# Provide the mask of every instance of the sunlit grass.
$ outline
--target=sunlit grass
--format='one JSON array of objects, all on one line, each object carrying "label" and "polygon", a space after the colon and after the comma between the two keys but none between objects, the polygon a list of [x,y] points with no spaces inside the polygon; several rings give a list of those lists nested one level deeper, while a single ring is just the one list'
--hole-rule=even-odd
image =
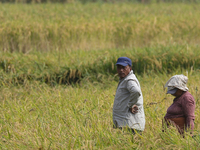
[{"label": "sunlit grass", "polygon": [[0,4],[0,48],[4,51],[19,51],[24,53],[28,53],[35,50],[40,51],[62,51],[85,50],[97,50],[117,48],[125,48],[142,47],[160,45],[167,46],[175,43],[181,45],[188,44],[199,45],[200,24],[199,19],[199,4],[168,3],[152,4],[147,5],[132,3],[89,3],[85,4],[75,3],[70,4],[28,4]]},{"label": "sunlit grass", "polygon": [[[198,4],[152,4],[148,5],[120,3],[91,3],[85,4],[76,3],[72,4],[43,4],[39,5],[33,4],[0,4],[0,109],[0,149],[7,149],[131,149],[198,149],[200,141],[199,104],[199,74],[200,57],[199,42],[199,13]],[[144,98],[144,106],[146,118],[146,127],[143,134],[134,136],[126,131],[112,129],[112,107],[117,84],[115,62],[119,56],[126,56],[131,58],[133,62],[133,69],[140,82]],[[192,138],[188,135],[181,139],[174,128],[162,133],[162,119],[173,100],[172,95],[166,95],[165,82],[173,75],[182,73],[189,77],[188,86],[196,101],[195,122],[195,132],[196,138]]]},{"label": "sunlit grass", "polygon": [[199,145],[199,108],[199,75],[198,71],[189,72],[188,75],[189,79],[188,86],[190,90],[197,102],[195,114],[196,115],[195,124],[195,133],[197,136],[196,140],[188,136],[181,138],[175,130],[168,131],[164,133],[161,131],[162,119],[164,116],[169,105],[172,103],[173,97],[165,94],[167,92],[163,88],[164,83],[173,75],[182,73],[186,74],[186,71],[183,72],[179,71],[167,75],[157,74],[138,76],[140,81],[144,98],[144,106],[146,118],[146,127],[142,136],[138,135],[134,136],[125,131],[116,130],[112,128],[112,108],[117,82],[113,80],[108,80],[103,84],[95,84],[88,82],[82,82],[85,84],[73,86],[61,86],[51,87],[45,84],[41,84],[40,82],[30,82],[23,86],[7,86],[1,87],[1,92],[0,96],[1,102],[1,108],[0,112],[1,124],[0,128],[1,134],[1,148],[6,149],[11,149],[15,147],[17,149],[35,149],[43,147],[45,149],[116,149],[152,149],[171,149],[171,145],[176,149],[196,149]]},{"label": "sunlit grass", "polygon": [[104,82],[105,76],[114,76],[116,72],[115,64],[118,57],[126,56],[132,59],[134,73],[135,72],[140,75],[147,73],[162,73],[167,74],[172,72],[178,69],[186,69],[189,71],[198,70],[200,65],[200,51],[198,46],[189,45],[177,45],[148,47],[144,48],[122,49],[107,49],[99,51],[94,50],[89,52],[83,50],[68,52],[41,52],[35,51],[28,54],[21,53],[17,52],[9,53],[11,52],[0,52],[1,57],[0,60],[0,87],[2,84],[23,84],[29,81],[37,81],[44,82],[50,85],[61,84],[69,84],[76,83],[80,82],[83,78],[87,78],[88,80],[93,81]]}]

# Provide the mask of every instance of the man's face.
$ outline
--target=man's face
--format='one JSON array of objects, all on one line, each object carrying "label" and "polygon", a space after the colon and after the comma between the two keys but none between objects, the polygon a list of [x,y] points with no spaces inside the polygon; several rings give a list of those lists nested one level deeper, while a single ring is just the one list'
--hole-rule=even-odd
[{"label": "man's face", "polygon": [[127,76],[131,70],[131,68],[128,64],[127,66],[117,65],[117,71],[118,75],[120,78],[121,79]]}]

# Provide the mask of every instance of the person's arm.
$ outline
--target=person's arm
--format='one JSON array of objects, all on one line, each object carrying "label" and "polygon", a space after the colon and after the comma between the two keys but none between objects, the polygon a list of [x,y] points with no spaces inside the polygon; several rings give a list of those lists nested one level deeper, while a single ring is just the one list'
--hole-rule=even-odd
[{"label": "person's arm", "polygon": [[190,96],[186,96],[186,98],[185,96],[182,102],[182,106],[184,113],[184,114],[186,118],[186,129],[191,131],[191,135],[194,128],[194,121],[195,117],[194,115],[195,107],[195,103],[194,98]]},{"label": "person's arm", "polygon": [[127,83],[127,88],[130,93],[130,101],[128,103],[129,110],[133,113],[137,113],[138,108],[137,105],[134,105],[137,103],[138,99],[141,94],[141,91],[139,85],[135,82],[137,81],[131,80],[130,79]]}]

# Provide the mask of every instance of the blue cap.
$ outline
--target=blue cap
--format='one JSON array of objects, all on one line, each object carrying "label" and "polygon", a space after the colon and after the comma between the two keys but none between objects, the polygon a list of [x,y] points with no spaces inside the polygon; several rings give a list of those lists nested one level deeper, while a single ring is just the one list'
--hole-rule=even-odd
[{"label": "blue cap", "polygon": [[132,66],[132,62],[130,58],[126,57],[119,57],[116,64],[117,65],[128,66],[126,65]]},{"label": "blue cap", "polygon": [[169,94],[175,94],[178,89],[176,88],[173,89],[169,90],[166,92]]}]

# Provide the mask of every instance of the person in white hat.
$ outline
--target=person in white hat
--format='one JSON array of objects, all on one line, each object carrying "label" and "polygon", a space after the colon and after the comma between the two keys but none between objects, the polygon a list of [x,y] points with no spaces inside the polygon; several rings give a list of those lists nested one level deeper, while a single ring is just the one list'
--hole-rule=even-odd
[{"label": "person in white hat", "polygon": [[166,88],[167,86],[167,94],[170,94],[174,96],[175,97],[172,104],[171,105],[167,110],[167,112],[164,118],[163,123],[168,126],[171,125],[172,125],[176,126],[180,134],[184,134],[184,131],[190,131],[191,135],[194,128],[194,124],[195,116],[194,111],[195,113],[195,102],[194,97],[187,91],[189,90],[187,86],[186,86],[188,79],[187,77],[181,74],[182,75],[175,75],[170,78],[165,85]]}]

